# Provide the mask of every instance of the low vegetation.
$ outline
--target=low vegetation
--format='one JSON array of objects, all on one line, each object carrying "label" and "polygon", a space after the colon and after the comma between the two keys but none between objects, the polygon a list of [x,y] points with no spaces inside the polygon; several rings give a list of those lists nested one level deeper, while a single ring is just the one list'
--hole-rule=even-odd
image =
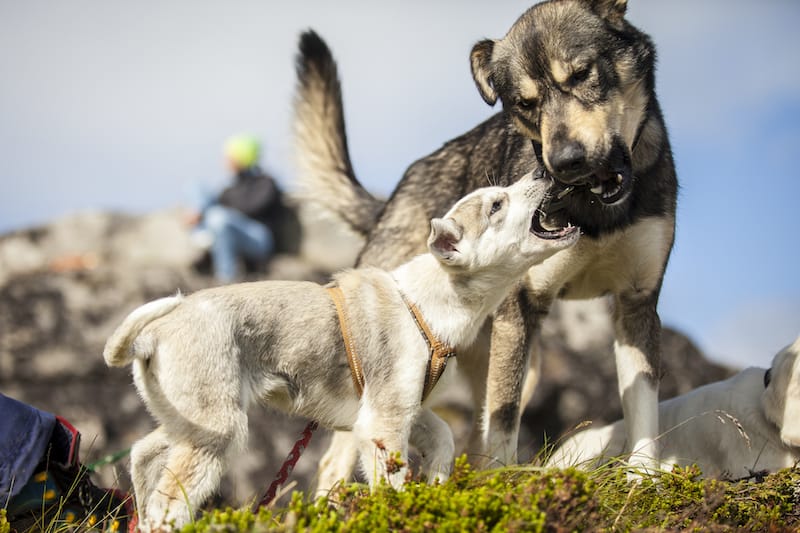
[{"label": "low vegetation", "polygon": [[356,532],[436,530],[440,532],[519,531],[628,531],[635,530],[668,531],[800,531],[800,469],[790,469],[766,476],[734,482],[701,479],[696,468],[679,469],[661,474],[659,482],[628,483],[625,470],[619,467],[608,467],[589,472],[575,470],[553,471],[530,466],[519,466],[487,472],[474,472],[463,459],[458,459],[453,477],[444,484],[433,486],[411,481],[402,493],[383,486],[372,493],[363,485],[347,485],[333,492],[328,499],[313,502],[296,492],[287,508],[262,510],[256,514],[248,510],[227,509],[210,511],[183,531],[189,533],[224,531],[339,531]]},{"label": "low vegetation", "polygon": [[[383,485],[371,494],[366,486],[357,484],[345,485],[332,492],[328,498],[313,502],[299,492],[294,492],[287,508],[263,508],[256,513],[246,508],[209,510],[193,523],[183,529],[184,533],[294,531],[322,532],[437,531],[442,533],[492,531],[527,532],[550,531],[736,531],[779,532],[800,530],[800,469],[788,469],[769,475],[754,475],[752,479],[733,482],[701,479],[697,468],[678,469],[661,474],[657,483],[647,478],[639,483],[628,483],[624,468],[606,467],[588,472],[572,469],[557,471],[525,465],[477,473],[462,459],[457,460],[454,474],[446,483],[432,486],[416,481],[410,482],[402,493]],[[0,533],[10,533],[8,524],[0,510]]]}]

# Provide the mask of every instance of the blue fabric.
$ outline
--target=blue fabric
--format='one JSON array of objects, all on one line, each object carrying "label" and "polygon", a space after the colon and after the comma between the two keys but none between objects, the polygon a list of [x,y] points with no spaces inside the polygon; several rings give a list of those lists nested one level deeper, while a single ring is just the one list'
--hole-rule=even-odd
[{"label": "blue fabric", "polygon": [[220,281],[225,282],[235,281],[239,275],[238,258],[243,257],[253,260],[266,260],[274,248],[273,235],[267,226],[246,216],[235,209],[219,205],[213,205],[204,210],[200,229],[207,231],[211,234],[211,252],[215,277]]},{"label": "blue fabric", "polygon": [[55,426],[57,422],[55,416],[8,397],[0,393],[0,508],[5,508],[9,499],[18,493],[35,472],[35,468],[44,458]]}]

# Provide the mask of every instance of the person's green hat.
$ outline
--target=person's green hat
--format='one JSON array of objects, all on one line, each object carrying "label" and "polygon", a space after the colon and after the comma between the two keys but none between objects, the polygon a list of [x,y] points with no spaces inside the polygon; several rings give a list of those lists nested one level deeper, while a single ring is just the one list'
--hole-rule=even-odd
[{"label": "person's green hat", "polygon": [[224,151],[226,157],[239,168],[248,168],[257,164],[260,156],[260,143],[253,135],[242,134],[230,138],[225,142]]}]

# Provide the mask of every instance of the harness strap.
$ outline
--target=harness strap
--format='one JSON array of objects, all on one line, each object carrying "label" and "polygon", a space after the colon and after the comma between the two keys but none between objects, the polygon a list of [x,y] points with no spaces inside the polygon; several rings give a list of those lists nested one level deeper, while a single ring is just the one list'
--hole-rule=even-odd
[{"label": "harness strap", "polygon": [[336,307],[348,360],[355,389],[359,399],[363,394],[364,382],[365,382],[360,360],[357,356],[347,322],[345,308],[344,296],[341,288],[337,286],[326,287]]},{"label": "harness strap", "polygon": [[[401,296],[404,302],[428,347],[429,355],[421,402],[427,398],[445,371],[448,359],[456,355],[455,349],[444,344],[437,339],[430,329],[416,305],[410,302],[401,291]],[[356,352],[352,337],[347,322],[344,298],[341,288],[337,286],[326,287],[336,307],[348,360],[355,389],[359,398],[363,395],[365,380],[359,357]]]},{"label": "harness strap", "polygon": [[419,330],[425,340],[429,350],[429,358],[422,395],[422,401],[424,402],[440,379],[444,372],[449,358],[456,355],[455,350],[451,347],[444,344],[436,338],[425,321],[417,306],[409,301],[401,291],[401,295],[408,310],[410,311]]}]

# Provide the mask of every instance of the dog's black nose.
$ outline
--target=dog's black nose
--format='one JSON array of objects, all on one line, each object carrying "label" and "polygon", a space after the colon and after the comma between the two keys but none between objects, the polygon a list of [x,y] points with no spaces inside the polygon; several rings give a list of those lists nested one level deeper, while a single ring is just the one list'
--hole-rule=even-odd
[{"label": "dog's black nose", "polygon": [[548,158],[552,172],[558,180],[567,183],[571,183],[585,176],[588,172],[586,157],[586,152],[583,145],[576,141],[565,141],[552,147]]}]

